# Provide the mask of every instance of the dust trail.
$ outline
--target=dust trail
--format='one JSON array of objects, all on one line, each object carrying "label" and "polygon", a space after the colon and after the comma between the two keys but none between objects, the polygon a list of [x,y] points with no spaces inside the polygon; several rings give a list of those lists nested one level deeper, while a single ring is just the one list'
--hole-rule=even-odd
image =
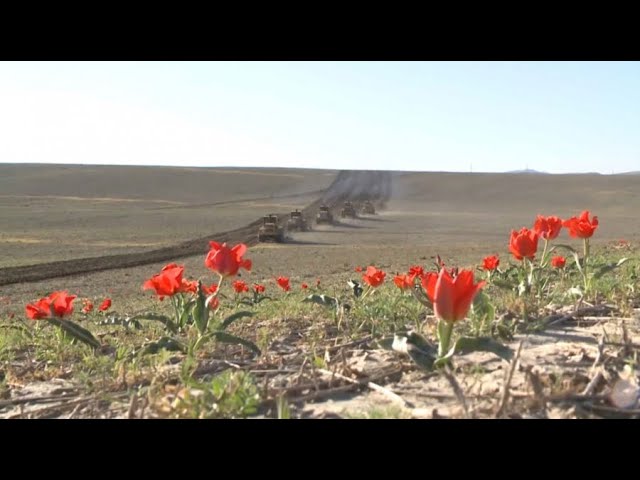
[{"label": "dust trail", "polygon": [[391,197],[392,193],[392,172],[374,171],[341,171],[337,176],[335,180],[324,193],[321,200],[326,204],[332,206],[345,201],[351,201],[360,202],[366,200],[374,201],[380,208],[384,207]]}]

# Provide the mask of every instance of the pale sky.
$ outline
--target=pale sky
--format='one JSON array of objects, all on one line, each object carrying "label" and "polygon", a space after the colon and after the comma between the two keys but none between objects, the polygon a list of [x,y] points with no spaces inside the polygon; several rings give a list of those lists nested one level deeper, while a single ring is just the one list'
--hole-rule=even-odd
[{"label": "pale sky", "polygon": [[253,166],[436,171],[507,171],[528,168],[554,173],[581,172],[617,173],[640,169],[640,62],[0,62],[0,162],[200,166]]}]

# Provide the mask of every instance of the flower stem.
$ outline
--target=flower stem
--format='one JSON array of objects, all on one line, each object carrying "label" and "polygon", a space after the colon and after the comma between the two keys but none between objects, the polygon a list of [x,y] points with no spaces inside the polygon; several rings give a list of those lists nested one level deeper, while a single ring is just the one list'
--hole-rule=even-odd
[{"label": "flower stem", "polygon": [[443,357],[449,350],[449,346],[453,329],[454,322],[448,322],[444,320],[440,319],[438,325],[438,338],[439,342],[438,357]]},{"label": "flower stem", "polygon": [[585,295],[588,291],[590,286],[588,275],[587,267],[590,250],[589,238],[583,238],[584,243],[583,268],[583,272],[585,288]]},{"label": "flower stem", "polygon": [[545,238],[544,241],[544,247],[541,259],[541,267],[545,267],[547,262],[546,261],[547,252],[548,246],[548,239]]}]

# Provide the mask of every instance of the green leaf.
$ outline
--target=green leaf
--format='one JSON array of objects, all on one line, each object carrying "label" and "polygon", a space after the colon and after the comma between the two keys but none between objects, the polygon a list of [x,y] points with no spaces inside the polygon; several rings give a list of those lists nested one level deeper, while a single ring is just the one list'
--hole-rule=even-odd
[{"label": "green leaf", "polygon": [[239,311],[225,318],[220,327],[223,331],[225,329],[235,321],[241,319],[241,318],[250,317],[254,315],[252,312],[244,311]]},{"label": "green leaf", "polygon": [[162,337],[156,341],[149,342],[143,345],[141,349],[136,353],[140,355],[152,354],[156,354],[161,350],[174,351],[178,351],[184,353],[187,351],[186,347],[180,342],[170,337]]},{"label": "green leaf", "polygon": [[178,329],[177,325],[167,316],[150,313],[146,313],[144,314],[136,315],[129,320],[148,320],[157,321],[163,324],[167,330],[168,330],[172,333],[177,333]]},{"label": "green leaf", "polygon": [[353,280],[349,280],[347,283],[352,290],[354,295],[357,297],[361,296],[363,292],[363,289],[359,283],[359,282]]},{"label": "green leaf", "polygon": [[456,355],[464,355],[476,351],[483,351],[490,352],[505,360],[510,361],[513,356],[513,351],[506,346],[489,337],[460,337],[456,342],[452,349]]},{"label": "green leaf", "polygon": [[377,339],[376,345],[377,343],[378,347],[386,350],[393,350],[394,342],[398,337],[399,336],[395,335],[393,336],[385,337],[378,340]]},{"label": "green leaf", "polygon": [[435,351],[426,351],[408,342],[407,343],[407,352],[415,364],[426,371],[432,371],[435,363],[436,357]]},{"label": "green leaf", "polygon": [[480,291],[476,296],[472,304],[471,310],[473,315],[484,318],[492,322],[495,317],[495,310],[494,306],[490,303],[490,298],[484,291]]},{"label": "green leaf", "polygon": [[256,355],[260,355],[261,353],[260,349],[252,342],[233,335],[227,333],[222,331],[215,331],[217,332],[212,332],[211,336],[216,338],[220,342],[234,344],[238,344],[246,347],[253,351]]},{"label": "green leaf", "polygon": [[178,324],[180,329],[184,329],[185,326],[189,323],[190,317],[193,317],[193,311],[196,307],[197,300],[193,300],[186,303],[183,303],[178,307],[180,315]]},{"label": "green leaf", "polygon": [[310,302],[329,307],[334,307],[338,305],[338,301],[336,298],[328,296],[324,294],[319,295],[317,294],[310,294],[301,301],[304,302]]},{"label": "green leaf", "polygon": [[498,279],[492,279],[492,284],[500,288],[502,288],[508,290],[513,290],[515,286],[511,283],[504,280]]},{"label": "green leaf", "polygon": [[433,310],[433,306],[425,293],[421,285],[415,285],[411,290],[412,295],[423,305]]},{"label": "green leaf", "polygon": [[[408,354],[411,359],[421,368],[427,371],[432,371],[436,357],[436,348],[422,336],[414,332],[410,332],[405,336],[399,335],[395,335],[391,344],[391,349],[399,352]],[[383,343],[388,344],[388,340]]]},{"label": "green leaf", "polygon": [[61,319],[54,317],[48,319],[49,322],[55,325],[74,338],[86,344],[95,349],[99,348],[103,345],[95,338],[91,332],[75,323],[65,319]]},{"label": "green leaf", "polygon": [[606,265],[602,267],[596,272],[594,273],[593,278],[598,279],[602,277],[605,274],[616,269],[627,261],[628,261],[628,258],[622,258],[616,263]]},{"label": "green leaf", "polygon": [[209,310],[206,305],[206,301],[207,299],[202,288],[202,284],[199,280],[198,284],[197,295],[196,300],[193,307],[193,318],[200,335],[202,335],[207,331],[209,320]]},{"label": "green leaf", "polygon": [[138,320],[133,317],[127,317],[129,316],[121,317],[117,313],[113,312],[97,324],[101,326],[108,325],[115,325],[124,326],[125,328],[129,328],[133,327],[137,330],[142,329],[142,324]]},{"label": "green leaf", "polygon": [[573,254],[577,254],[578,253],[574,248],[569,245],[563,244],[555,244],[549,251],[550,254],[552,252],[559,248],[561,249],[565,249],[569,251]]}]

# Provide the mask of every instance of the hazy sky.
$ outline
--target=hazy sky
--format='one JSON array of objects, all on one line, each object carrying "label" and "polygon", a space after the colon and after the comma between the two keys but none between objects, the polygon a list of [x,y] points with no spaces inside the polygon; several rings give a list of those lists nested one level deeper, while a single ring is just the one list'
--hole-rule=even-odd
[{"label": "hazy sky", "polygon": [[640,169],[640,62],[9,62],[0,62],[0,162],[79,163],[199,166],[264,166],[443,171],[497,171],[529,168],[556,173],[575,171],[620,172]]}]

